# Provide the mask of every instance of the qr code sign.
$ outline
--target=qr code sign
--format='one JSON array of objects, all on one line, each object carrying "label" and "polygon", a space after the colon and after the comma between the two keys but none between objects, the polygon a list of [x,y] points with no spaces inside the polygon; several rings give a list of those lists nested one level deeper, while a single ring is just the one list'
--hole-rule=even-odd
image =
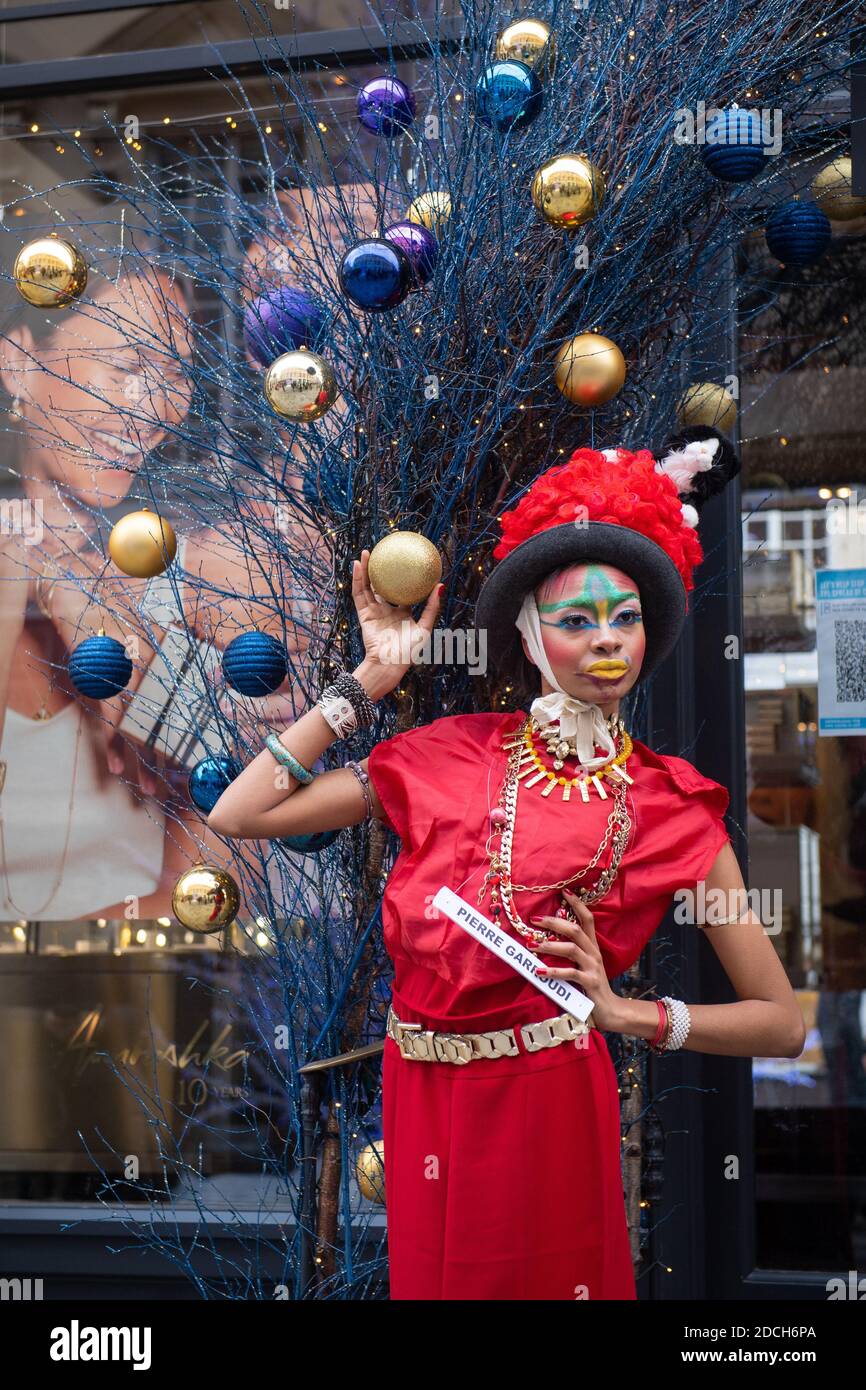
[{"label": "qr code sign", "polygon": [[866,621],[839,619],[833,621],[836,658],[836,697],[839,703],[866,703]]}]

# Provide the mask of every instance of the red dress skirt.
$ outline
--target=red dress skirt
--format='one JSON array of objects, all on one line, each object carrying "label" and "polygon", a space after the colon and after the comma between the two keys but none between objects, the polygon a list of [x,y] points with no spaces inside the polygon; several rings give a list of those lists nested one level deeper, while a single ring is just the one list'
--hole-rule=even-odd
[{"label": "red dress skirt", "polygon": [[[507,757],[500,743],[525,717],[520,713],[448,716],[374,746],[367,766],[389,823],[403,841],[383,898],[384,939],[395,968],[393,1004],[398,1019],[442,1031],[482,1031],[513,1026],[520,1055],[458,1064],[406,1060],[390,1037],[385,1044],[383,1075],[385,1179],[391,1297],[398,1300],[543,1299],[635,1299],[636,1293],[622,1188],[620,1110],[616,1074],[602,1033],[526,1054],[518,1027],[558,1012],[550,1000],[431,905],[436,892],[445,884],[475,906],[484,875],[490,809],[497,804]],[[626,766],[635,783],[629,791],[630,842],[611,891],[593,907],[597,939],[611,979],[636,960],[679,888],[692,888],[708,871],[728,837],[723,820],[729,794],[682,759],[658,756],[637,742]],[[592,858],[604,832],[611,802],[563,802],[520,786],[511,863],[514,883],[551,883],[567,877]],[[559,892],[517,894],[521,917],[555,911]],[[489,897],[480,908],[490,916]]]}]

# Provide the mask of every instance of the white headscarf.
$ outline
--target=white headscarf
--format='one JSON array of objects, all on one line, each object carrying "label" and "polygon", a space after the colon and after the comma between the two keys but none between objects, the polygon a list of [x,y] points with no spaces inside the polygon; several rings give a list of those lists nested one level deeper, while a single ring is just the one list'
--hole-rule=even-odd
[{"label": "white headscarf", "polygon": [[[542,726],[558,719],[561,734],[564,739],[575,737],[577,757],[581,765],[590,769],[603,765],[616,755],[616,746],[599,705],[582,701],[566,692],[556,679],[543,646],[538,609],[534,591],[530,590],[525,597],[515,624],[525,638],[532,657],[552,689],[547,695],[536,697],[531,706],[530,713]],[[602,756],[595,755],[596,744],[606,750]]]}]

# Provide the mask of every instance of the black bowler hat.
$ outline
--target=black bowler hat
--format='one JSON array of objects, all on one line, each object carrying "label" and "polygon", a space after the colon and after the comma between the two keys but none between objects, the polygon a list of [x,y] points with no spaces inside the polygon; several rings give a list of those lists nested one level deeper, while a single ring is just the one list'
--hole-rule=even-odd
[{"label": "black bowler hat", "polygon": [[498,561],[482,587],[476,606],[475,627],[487,633],[487,652],[495,668],[515,670],[522,653],[521,634],[515,624],[525,596],[557,569],[579,563],[601,563],[618,567],[638,585],[647,647],[638,680],[649,676],[673,650],[685,620],[693,570],[702,562],[703,553],[697,533],[698,508],[739,472],[739,459],[728,441],[714,428],[693,426],[674,437],[658,455],[650,451],[577,449],[567,463],[547,469],[500,519],[503,535],[493,554]]}]

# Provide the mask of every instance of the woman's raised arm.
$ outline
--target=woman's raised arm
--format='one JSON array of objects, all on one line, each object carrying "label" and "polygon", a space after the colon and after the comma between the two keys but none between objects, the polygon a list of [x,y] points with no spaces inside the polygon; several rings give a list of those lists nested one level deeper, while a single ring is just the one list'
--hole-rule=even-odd
[{"label": "woman's raised arm", "polygon": [[[350,769],[337,769],[317,775],[303,787],[265,748],[227,788],[209,815],[208,827],[230,838],[276,838],[340,828],[363,821],[366,808],[360,784]],[[434,588],[417,623],[412,617],[411,608],[388,604],[376,596],[370,585],[367,566],[370,552],[363,550],[361,559],[353,562],[352,590],[365,647],[365,657],[353,673],[373,702],[396,688],[411,663],[411,653],[416,643],[429,637],[439,611],[441,586]],[[305,767],[309,769],[338,738],[316,705],[277,736],[285,748]],[[381,805],[371,782],[369,786],[374,814],[382,819]]]},{"label": "woman's raised arm", "polygon": [[[345,827],[362,821],[367,806],[357,777],[347,768],[317,774],[311,783],[302,786],[266,747],[227,788],[208,816],[208,825],[213,831],[231,838],[270,839]],[[310,768],[338,738],[316,705],[279,735],[280,741],[304,767]],[[374,702],[393,687],[383,687],[375,666],[365,660],[352,672]],[[382,809],[371,782],[369,788],[375,816],[381,819]]]}]

